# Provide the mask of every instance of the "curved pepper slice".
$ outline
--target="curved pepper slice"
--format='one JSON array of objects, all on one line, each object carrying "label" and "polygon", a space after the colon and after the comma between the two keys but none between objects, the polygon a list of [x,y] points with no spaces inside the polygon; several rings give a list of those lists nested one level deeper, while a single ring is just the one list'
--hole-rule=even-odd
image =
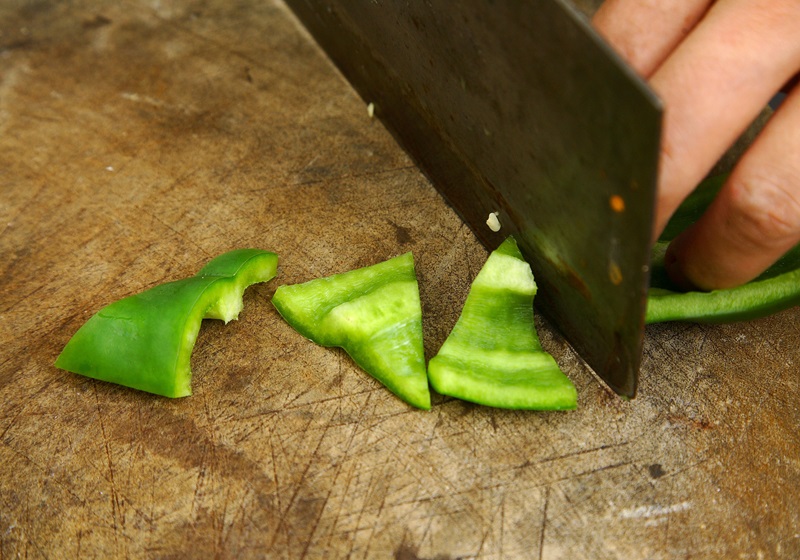
[{"label": "curved pepper slice", "polygon": [[439,393],[480,404],[502,408],[552,410],[574,409],[577,405],[577,396],[575,387],[559,368],[554,359],[542,349],[535,329],[533,313],[533,301],[537,288],[530,267],[521,254],[514,239],[510,236],[492,253],[472,284],[460,317],[437,355],[429,362],[428,373],[432,387]]},{"label": "curved pepper slice", "polygon": [[682,204],[671,219],[653,250],[651,270],[651,285],[648,295],[646,323],[673,321],[686,321],[712,323],[743,321],[765,316],[800,304],[800,244],[791,250],[759,277],[748,283],[735,288],[703,292],[699,291],[681,292],[670,281],[664,266],[664,256],[669,242],[701,216],[724,183],[726,174],[705,180]]},{"label": "curved pepper slice", "polygon": [[359,366],[381,382],[401,399],[418,408],[430,409],[430,399],[424,355],[420,299],[412,253],[408,253],[378,264],[299,284],[279,286],[271,300],[285,320],[303,336],[322,346],[343,348]]},{"label": "curved pepper slice", "polygon": [[193,277],[163,284],[113,303],[100,310],[84,324],[70,340],[56,361],[55,366],[67,371],[169,397],[183,397],[191,394],[190,356],[203,318],[222,319],[225,323],[237,318],[243,306],[242,296],[245,289],[252,284],[269,280],[276,275],[278,258],[276,254],[258,249],[241,249],[222,254],[211,261]]}]

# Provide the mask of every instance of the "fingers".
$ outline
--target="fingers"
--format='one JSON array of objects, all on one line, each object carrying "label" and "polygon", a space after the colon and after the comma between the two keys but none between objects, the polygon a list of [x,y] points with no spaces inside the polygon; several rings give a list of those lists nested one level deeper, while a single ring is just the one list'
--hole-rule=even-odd
[{"label": "fingers", "polygon": [[723,189],[702,218],[673,242],[666,256],[668,271],[675,281],[687,288],[694,286],[704,289],[732,287],[753,279],[785,253],[800,242],[800,86],[795,86],[766,127],[740,161]]},{"label": "fingers", "polygon": [[657,238],[671,215],[782,86],[793,91],[740,163],[705,217],[673,243],[666,257],[671,276],[685,284],[709,289],[733,286],[751,280],[800,240],[800,87],[790,82],[800,69],[800,1],[790,0],[677,0],[667,3],[656,0],[607,0],[592,20],[600,32],[648,81],[664,102],[665,112],[658,182],[658,200],[653,234]]},{"label": "fingers", "polygon": [[662,0],[606,0],[593,17],[592,23],[600,33],[641,76],[649,78],[656,69],[688,34],[707,11],[713,0],[675,0],[667,3]]},{"label": "fingers", "polygon": [[800,25],[800,3],[796,0],[721,0],[712,6],[693,30],[659,67],[650,80],[651,85],[664,101],[665,115],[659,175],[659,189],[655,233],[659,233],[677,207],[773,96],[800,68],[800,43],[796,32]]}]

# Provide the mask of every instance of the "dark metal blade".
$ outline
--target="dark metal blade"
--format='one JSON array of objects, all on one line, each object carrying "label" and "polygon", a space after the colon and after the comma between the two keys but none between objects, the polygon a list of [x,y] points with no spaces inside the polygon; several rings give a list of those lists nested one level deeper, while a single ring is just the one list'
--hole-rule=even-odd
[{"label": "dark metal blade", "polygon": [[[372,102],[379,117],[486,246],[493,249],[509,234],[514,234],[532,266],[539,289],[537,303],[589,365],[613,389],[623,396],[634,397],[641,354],[661,117],[660,103],[644,84],[611,52],[580,13],[563,0],[410,1],[288,0],[288,4],[366,102]],[[502,229],[496,234],[484,224],[490,212],[498,211]]]}]

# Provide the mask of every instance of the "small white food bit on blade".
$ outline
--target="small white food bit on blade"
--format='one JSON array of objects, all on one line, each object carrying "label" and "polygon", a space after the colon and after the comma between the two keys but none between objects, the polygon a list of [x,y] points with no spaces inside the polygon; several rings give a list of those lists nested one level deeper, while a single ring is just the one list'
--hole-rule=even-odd
[{"label": "small white food bit on blade", "polygon": [[501,229],[501,225],[499,221],[497,212],[491,212],[488,217],[486,223],[493,232],[497,232]]},{"label": "small white food bit on blade", "polygon": [[370,102],[367,106],[367,112],[369,117],[372,118],[374,117],[374,113],[375,107],[373,102]]}]

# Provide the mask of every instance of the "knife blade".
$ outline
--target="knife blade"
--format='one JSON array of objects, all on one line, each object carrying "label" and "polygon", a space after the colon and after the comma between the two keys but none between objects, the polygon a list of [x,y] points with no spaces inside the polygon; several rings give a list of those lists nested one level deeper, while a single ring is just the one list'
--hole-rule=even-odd
[{"label": "knife blade", "polygon": [[[322,0],[288,0],[289,7],[384,124],[485,246],[493,250],[507,235],[515,235],[540,285],[536,303],[588,365],[612,390],[625,397],[635,396],[641,358],[662,109],[657,97],[594,31],[584,16],[565,0],[514,1],[510,0],[431,1],[421,2]],[[486,226],[489,213],[496,212],[502,227],[498,233]]]}]

